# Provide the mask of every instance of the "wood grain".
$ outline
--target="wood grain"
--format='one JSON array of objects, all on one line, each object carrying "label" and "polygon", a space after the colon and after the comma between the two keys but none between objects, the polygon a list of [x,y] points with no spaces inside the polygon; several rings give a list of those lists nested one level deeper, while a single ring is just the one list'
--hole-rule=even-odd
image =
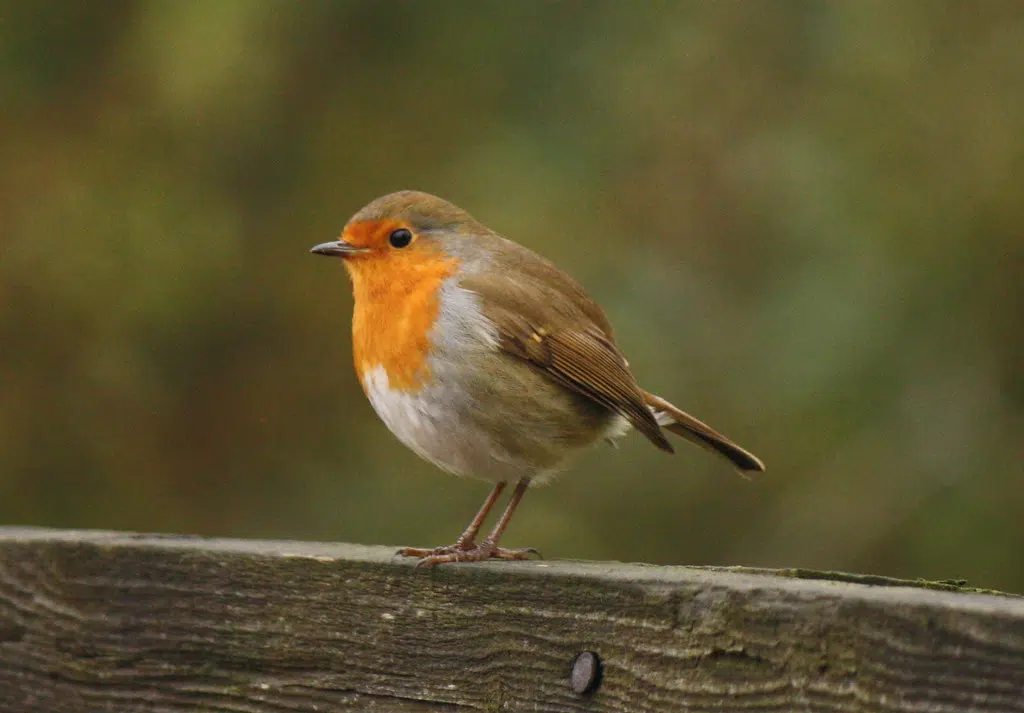
[{"label": "wood grain", "polygon": [[[809,711],[1024,711],[1024,599],[783,577],[762,573],[610,563],[553,562],[495,563],[420,570],[391,558],[393,548],[314,543],[242,541],[0,527],[0,712],[139,712],[474,711]],[[570,664],[582,650],[597,653],[604,669],[597,691],[581,696],[570,688]]]}]

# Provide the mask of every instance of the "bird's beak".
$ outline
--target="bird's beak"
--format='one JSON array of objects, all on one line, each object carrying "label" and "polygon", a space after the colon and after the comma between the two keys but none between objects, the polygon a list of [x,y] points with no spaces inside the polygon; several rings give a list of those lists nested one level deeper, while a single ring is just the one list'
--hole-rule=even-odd
[{"label": "bird's beak", "polygon": [[367,252],[368,248],[357,247],[341,239],[336,241],[326,242],[315,246],[309,251],[312,253],[326,256],[339,257],[347,257],[351,255]]}]

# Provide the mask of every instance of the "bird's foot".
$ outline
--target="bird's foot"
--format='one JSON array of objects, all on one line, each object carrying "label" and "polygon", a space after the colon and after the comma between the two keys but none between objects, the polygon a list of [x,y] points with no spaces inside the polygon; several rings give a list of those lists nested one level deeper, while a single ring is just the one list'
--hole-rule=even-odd
[{"label": "bird's foot", "polygon": [[422,558],[438,555],[464,552],[477,548],[476,544],[472,542],[457,541],[455,544],[429,548],[421,548],[407,547],[397,550],[395,556]]},{"label": "bird's foot", "polygon": [[411,557],[420,557],[417,567],[431,567],[445,563],[472,562],[485,561],[489,559],[514,560],[526,560],[532,555],[542,557],[540,552],[534,548],[524,548],[514,549],[498,547],[487,540],[478,544],[469,542],[458,542],[452,545],[442,546],[430,549],[416,548],[402,548],[396,554],[400,556]]}]

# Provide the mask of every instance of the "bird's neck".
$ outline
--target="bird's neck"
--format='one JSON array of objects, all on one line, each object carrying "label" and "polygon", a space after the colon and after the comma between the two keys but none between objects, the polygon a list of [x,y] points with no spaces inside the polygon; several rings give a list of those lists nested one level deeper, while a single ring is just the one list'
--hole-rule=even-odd
[{"label": "bird's neck", "polygon": [[430,349],[430,332],[438,316],[440,308],[440,290],[445,280],[454,275],[458,264],[454,259],[426,259],[412,254],[407,257],[392,254],[387,261],[370,258],[350,260],[346,264],[352,279],[354,296],[353,335],[354,364],[361,383],[365,390],[367,375],[381,367],[387,375],[389,388],[405,391],[418,391],[429,375],[427,360]]}]

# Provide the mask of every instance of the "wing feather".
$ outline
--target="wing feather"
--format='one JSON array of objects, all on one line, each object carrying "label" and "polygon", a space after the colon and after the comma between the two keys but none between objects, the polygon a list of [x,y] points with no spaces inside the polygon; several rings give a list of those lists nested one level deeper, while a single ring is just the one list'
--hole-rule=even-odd
[{"label": "wing feather", "polygon": [[[522,285],[502,276],[482,275],[462,279],[461,285],[481,296],[485,313],[498,329],[500,347],[508,353],[524,359],[560,384],[623,416],[658,448],[668,452],[674,451],[646,402],[644,393],[629,370],[627,362],[612,340],[587,313],[600,309],[592,302],[577,308],[554,288],[544,285]],[[573,296],[578,297],[581,291],[576,285]]]}]

